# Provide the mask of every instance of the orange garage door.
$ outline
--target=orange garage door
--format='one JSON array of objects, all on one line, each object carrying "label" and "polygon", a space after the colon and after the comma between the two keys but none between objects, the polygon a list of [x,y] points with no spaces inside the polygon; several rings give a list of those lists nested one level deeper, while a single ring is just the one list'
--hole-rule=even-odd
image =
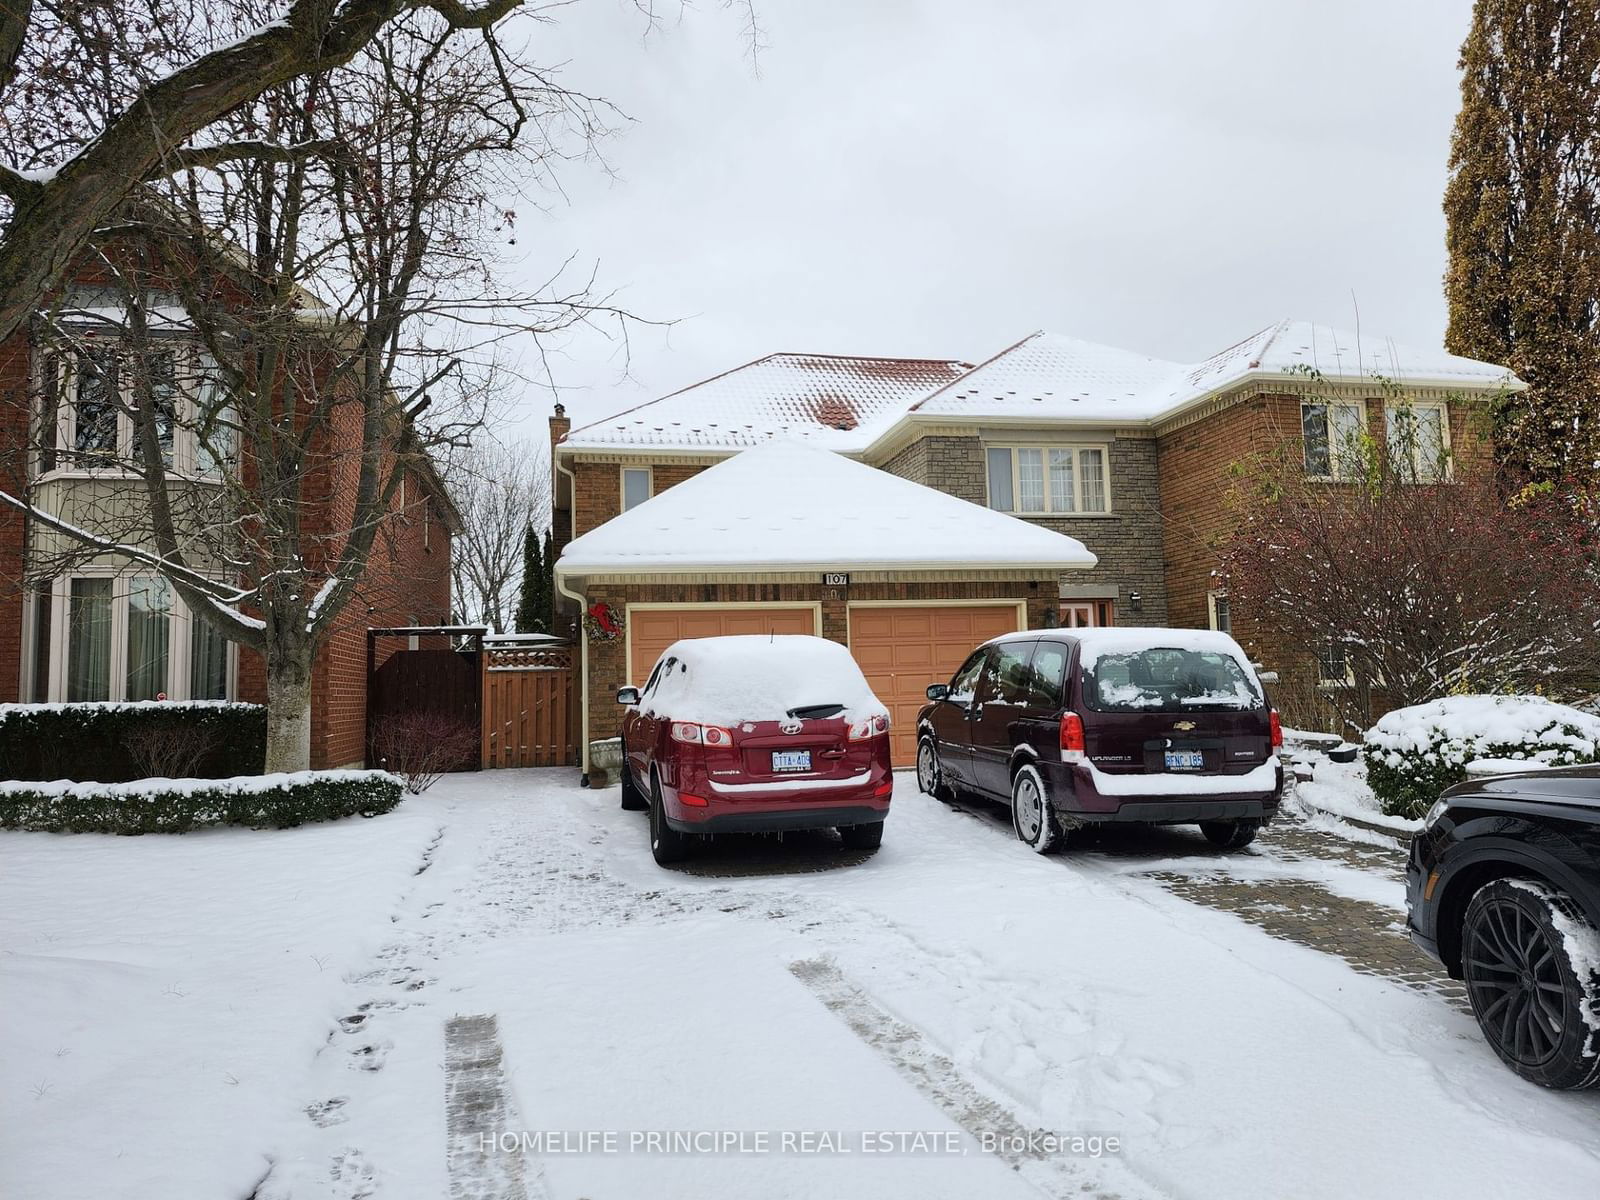
[{"label": "orange garage door", "polygon": [[904,607],[851,606],[850,613],[850,647],[872,688],[891,711],[893,763],[897,768],[915,765],[915,720],[929,683],[946,682],[974,647],[993,637],[1019,629],[1019,606],[1013,602],[992,605]]},{"label": "orange garage door", "polygon": [[641,687],[663,651],[679,639],[742,634],[817,634],[815,608],[774,606],[757,608],[689,608],[657,609],[629,607],[627,618],[631,643],[630,682]]}]

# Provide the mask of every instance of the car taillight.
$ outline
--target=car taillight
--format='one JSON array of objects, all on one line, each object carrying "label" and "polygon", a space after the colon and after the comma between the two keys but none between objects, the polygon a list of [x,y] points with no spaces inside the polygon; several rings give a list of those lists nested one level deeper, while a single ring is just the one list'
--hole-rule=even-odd
[{"label": "car taillight", "polygon": [[1282,728],[1279,713],[1275,709],[1270,711],[1269,717],[1270,731],[1270,744],[1273,749],[1281,749],[1284,743]]},{"label": "car taillight", "polygon": [[711,747],[721,748],[730,747],[733,743],[731,731],[725,728],[688,722],[673,722],[670,727],[670,736],[677,741],[694,744],[701,744]]},{"label": "car taillight", "polygon": [[887,716],[876,715],[869,718],[865,718],[852,724],[849,730],[848,737],[850,741],[862,741],[888,733],[889,723]]},{"label": "car taillight", "polygon": [[1086,746],[1084,728],[1080,717],[1076,713],[1068,712],[1062,716],[1060,723],[1059,738],[1061,758],[1062,762],[1086,762]]}]

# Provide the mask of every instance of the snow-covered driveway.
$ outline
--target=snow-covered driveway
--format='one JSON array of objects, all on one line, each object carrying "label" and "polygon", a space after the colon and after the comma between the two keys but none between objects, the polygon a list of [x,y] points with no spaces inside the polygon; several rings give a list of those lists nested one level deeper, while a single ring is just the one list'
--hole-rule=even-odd
[{"label": "snow-covered driveway", "polygon": [[[1418,995],[1178,896],[1094,852],[1039,859],[995,826],[922,798],[902,775],[883,850],[856,866],[744,877],[661,871],[648,857],[643,815],[618,810],[614,793],[579,791],[570,772],[498,772],[447,779],[388,818],[294,831],[132,839],[0,834],[0,1196],[527,1197],[1122,1197],[1575,1196],[1600,1194],[1600,1096],[1548,1095],[1502,1070],[1466,1018],[1435,997]],[[1006,1143],[985,1151],[974,1135],[1036,1131],[1109,1139],[1052,1152]],[[666,1133],[743,1136],[720,1153],[664,1152],[648,1136]],[[483,1125],[524,1141],[527,1153],[481,1143]]]}]

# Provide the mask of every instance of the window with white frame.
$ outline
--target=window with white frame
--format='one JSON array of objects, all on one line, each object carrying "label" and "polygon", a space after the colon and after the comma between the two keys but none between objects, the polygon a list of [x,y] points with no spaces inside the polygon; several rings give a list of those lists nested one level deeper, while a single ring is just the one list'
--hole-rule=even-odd
[{"label": "window with white frame", "polygon": [[1316,478],[1345,479],[1353,477],[1358,471],[1361,460],[1362,440],[1365,428],[1365,405],[1359,402],[1327,402],[1318,400],[1303,402],[1301,408],[1305,475]]},{"label": "window with white frame", "polygon": [[1449,433],[1447,411],[1443,404],[1392,402],[1385,407],[1386,445],[1392,462],[1406,479],[1419,483],[1438,482],[1449,477]]},{"label": "window with white frame", "polygon": [[1231,634],[1231,607],[1228,593],[1222,589],[1209,592],[1209,625],[1212,630]]},{"label": "window with white frame", "polygon": [[1345,646],[1339,642],[1331,639],[1321,643],[1316,650],[1318,685],[1327,686],[1346,686],[1353,683],[1353,675]]},{"label": "window with white frame", "polygon": [[70,574],[40,583],[28,593],[25,617],[30,643],[24,659],[29,675],[24,691],[34,702],[130,701],[162,699],[228,699],[233,694],[236,657],[232,643],[213,626],[193,614],[159,575],[99,573]]},{"label": "window with white frame", "polygon": [[621,474],[621,489],[622,511],[625,512],[651,498],[653,487],[651,468],[623,468]]},{"label": "window with white frame", "polygon": [[137,356],[111,343],[46,356],[39,381],[38,470],[42,473],[58,469],[102,469],[137,456],[137,417],[143,402],[148,404],[165,465],[179,474],[218,475],[235,461],[237,419],[223,399],[220,372],[208,355],[190,343],[168,339],[164,345]]},{"label": "window with white frame", "polygon": [[1103,446],[1062,445],[1058,446],[988,446],[986,452],[988,506],[999,511],[1031,515],[1065,515],[1105,513],[1111,511],[1107,469],[1107,448]]}]

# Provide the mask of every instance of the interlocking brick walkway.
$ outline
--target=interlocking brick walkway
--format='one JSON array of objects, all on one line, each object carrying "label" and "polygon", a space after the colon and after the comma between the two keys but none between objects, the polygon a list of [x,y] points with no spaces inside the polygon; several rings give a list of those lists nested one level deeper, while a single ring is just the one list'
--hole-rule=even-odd
[{"label": "interlocking brick walkway", "polygon": [[[1181,856],[1170,843],[1161,847],[1163,858],[1185,857],[1195,861],[1195,871],[1154,869],[1148,875],[1185,899],[1236,915],[1276,937],[1339,957],[1359,972],[1389,979],[1404,986],[1441,997],[1465,1011],[1468,1005],[1462,984],[1450,979],[1442,967],[1410,942],[1405,933],[1403,909],[1405,849],[1397,844],[1393,849],[1347,840],[1286,816],[1264,830],[1252,850],[1240,858],[1241,872],[1230,871],[1230,855],[1216,855],[1186,830],[1163,832],[1163,839],[1184,837]],[[1395,906],[1339,895],[1314,879],[1261,878],[1246,874],[1249,864],[1264,860],[1293,874],[1294,865],[1325,862],[1375,875],[1394,884]],[[1133,848],[1121,838],[1103,848],[1113,857],[1127,857]]]}]

